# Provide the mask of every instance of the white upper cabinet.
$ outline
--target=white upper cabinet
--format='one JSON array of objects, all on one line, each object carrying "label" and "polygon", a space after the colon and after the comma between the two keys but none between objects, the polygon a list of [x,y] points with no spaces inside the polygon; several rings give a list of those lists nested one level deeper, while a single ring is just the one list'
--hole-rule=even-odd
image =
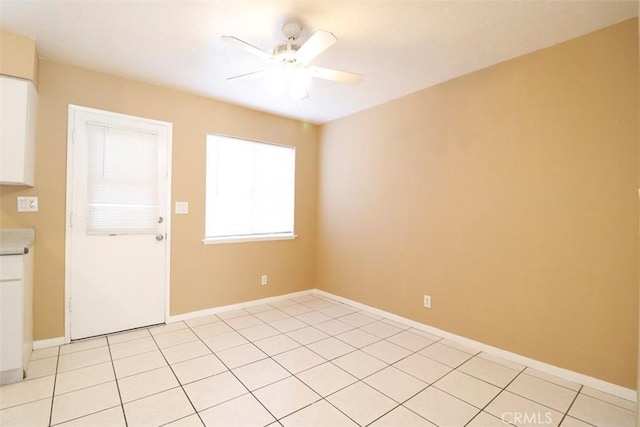
[{"label": "white upper cabinet", "polygon": [[37,103],[37,93],[32,81],[5,76],[0,76],[0,184],[34,186],[35,154],[35,138]]}]

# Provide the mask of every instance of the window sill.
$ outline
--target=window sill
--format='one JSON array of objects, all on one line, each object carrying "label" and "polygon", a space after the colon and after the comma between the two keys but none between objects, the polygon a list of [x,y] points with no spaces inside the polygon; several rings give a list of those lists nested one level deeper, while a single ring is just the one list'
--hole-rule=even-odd
[{"label": "window sill", "polygon": [[203,239],[202,243],[206,245],[213,244],[235,243],[252,242],[268,241],[283,240],[291,240],[297,238],[298,236],[294,234],[272,234],[268,235],[255,235],[241,236],[219,237],[218,238],[210,237]]}]

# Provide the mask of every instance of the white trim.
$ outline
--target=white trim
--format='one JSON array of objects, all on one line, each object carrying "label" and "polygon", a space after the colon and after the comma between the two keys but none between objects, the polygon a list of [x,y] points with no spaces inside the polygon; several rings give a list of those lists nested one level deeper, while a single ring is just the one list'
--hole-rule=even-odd
[{"label": "white trim", "polygon": [[173,123],[169,122],[157,122],[167,127],[166,165],[167,170],[166,185],[166,208],[165,213],[166,217],[165,238],[166,242],[165,249],[165,323],[170,316],[171,276],[170,270],[171,260],[172,224],[173,211],[172,210],[172,180],[173,138]]},{"label": "white trim", "polygon": [[314,288],[314,293],[334,299],[361,309],[422,331],[436,335],[500,358],[556,376],[566,380],[578,383],[625,399],[634,402],[638,400],[636,390],[630,389],[583,374],[559,367],[514,353],[464,337],[415,321],[342,297]]},{"label": "white trim", "polygon": [[193,319],[195,318],[208,316],[221,313],[255,306],[304,295],[316,293],[314,288],[310,290],[300,291],[282,295],[270,297],[239,303],[211,308],[193,312],[186,313],[169,317],[166,323],[171,323]]},{"label": "white trim", "polygon": [[204,245],[214,244],[234,243],[251,242],[264,241],[287,240],[292,240],[298,237],[297,235],[293,234],[268,234],[264,235],[235,236],[227,237],[207,237],[201,241]]},{"label": "white trim", "polygon": [[24,376],[24,371],[22,367],[17,368],[4,370],[5,371],[0,372],[0,385],[8,385],[13,383],[17,383],[23,380]]},{"label": "white trim", "polygon": [[[70,309],[71,281],[71,272],[69,267],[71,260],[71,213],[73,209],[72,203],[73,201],[73,186],[68,185],[73,181],[74,155],[74,148],[73,144],[75,124],[75,116],[72,112],[77,107],[70,104],[67,109],[68,113],[67,124],[67,153],[66,172],[65,190],[66,196],[65,219],[65,271],[64,294],[64,312],[65,334],[63,338],[63,343],[70,343],[71,323]],[[36,347],[36,342],[34,342],[34,350]]]},{"label": "white trim", "polygon": [[[205,207],[205,235],[202,241],[204,245],[213,244],[240,243],[245,242],[281,240],[291,240],[297,238],[295,234],[296,184],[296,155],[297,151],[295,146],[255,140],[235,136],[207,133],[205,141],[206,148]],[[272,146],[293,153],[292,162],[292,197],[290,230],[262,230],[266,233],[259,233],[239,235],[222,235],[213,233],[208,234],[211,222],[215,222],[210,216],[209,209],[219,207],[216,200],[218,200],[217,191],[214,187],[218,186],[220,172],[216,166],[212,166],[214,160],[221,161],[219,155],[219,144],[232,144],[237,145],[238,143],[246,145],[253,145],[252,149],[258,146]],[[227,204],[222,200],[223,205]]]},{"label": "white trim", "polygon": [[172,187],[172,147],[173,123],[142,117],[133,116],[109,111],[69,104],[68,108],[67,147],[67,173],[65,185],[66,189],[65,232],[65,281],[64,292],[65,334],[62,344],[71,342],[71,321],[69,299],[71,292],[71,275],[70,271],[71,259],[71,218],[73,195],[69,183],[73,180],[74,150],[73,142],[75,125],[75,112],[84,112],[97,113],[117,117],[134,118],[149,124],[164,127],[167,133],[166,162],[167,170],[166,191],[165,246],[166,250],[165,255],[165,322],[168,322],[170,315],[170,260],[172,211],[171,207]]},{"label": "white trim", "polygon": [[33,350],[36,350],[51,347],[62,345],[69,342],[65,340],[65,337],[56,337],[56,338],[34,341],[33,344]]}]

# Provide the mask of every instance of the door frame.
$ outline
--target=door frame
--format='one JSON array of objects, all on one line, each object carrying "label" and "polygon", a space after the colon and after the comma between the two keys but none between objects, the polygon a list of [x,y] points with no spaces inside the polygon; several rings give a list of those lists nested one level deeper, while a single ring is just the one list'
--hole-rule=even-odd
[{"label": "door frame", "polygon": [[71,340],[71,325],[70,300],[72,288],[71,283],[71,216],[73,199],[74,145],[75,112],[87,112],[100,114],[116,118],[125,118],[132,119],[167,128],[167,151],[166,156],[167,160],[166,205],[165,266],[165,284],[164,321],[167,322],[170,317],[170,270],[171,248],[171,225],[172,213],[171,208],[172,200],[171,196],[172,172],[172,123],[126,114],[69,104],[68,109],[66,180],[65,186],[66,196],[65,225],[65,286],[64,299],[65,331],[64,342],[68,344]]}]

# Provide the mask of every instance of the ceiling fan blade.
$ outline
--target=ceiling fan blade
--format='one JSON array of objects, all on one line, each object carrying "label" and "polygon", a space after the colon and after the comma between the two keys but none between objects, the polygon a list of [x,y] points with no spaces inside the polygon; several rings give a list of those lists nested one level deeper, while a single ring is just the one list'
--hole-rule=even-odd
[{"label": "ceiling fan blade", "polygon": [[253,79],[260,78],[266,76],[267,70],[261,70],[253,72],[252,72],[239,75],[227,78],[227,80],[246,79]]},{"label": "ceiling fan blade", "polygon": [[252,54],[267,60],[273,56],[271,54],[257,47],[235,37],[231,36],[225,36],[221,36],[221,40],[235,45],[239,47]]},{"label": "ceiling fan blade", "polygon": [[307,69],[310,76],[323,79],[330,80],[343,83],[347,83],[356,84],[362,81],[363,77],[362,74],[355,73],[332,69],[322,67],[312,66],[308,66]]},{"label": "ceiling fan blade", "polygon": [[320,54],[337,41],[337,38],[330,32],[322,30],[319,30],[312,35],[298,50],[295,55],[295,59],[301,63],[306,65],[314,58]]}]

